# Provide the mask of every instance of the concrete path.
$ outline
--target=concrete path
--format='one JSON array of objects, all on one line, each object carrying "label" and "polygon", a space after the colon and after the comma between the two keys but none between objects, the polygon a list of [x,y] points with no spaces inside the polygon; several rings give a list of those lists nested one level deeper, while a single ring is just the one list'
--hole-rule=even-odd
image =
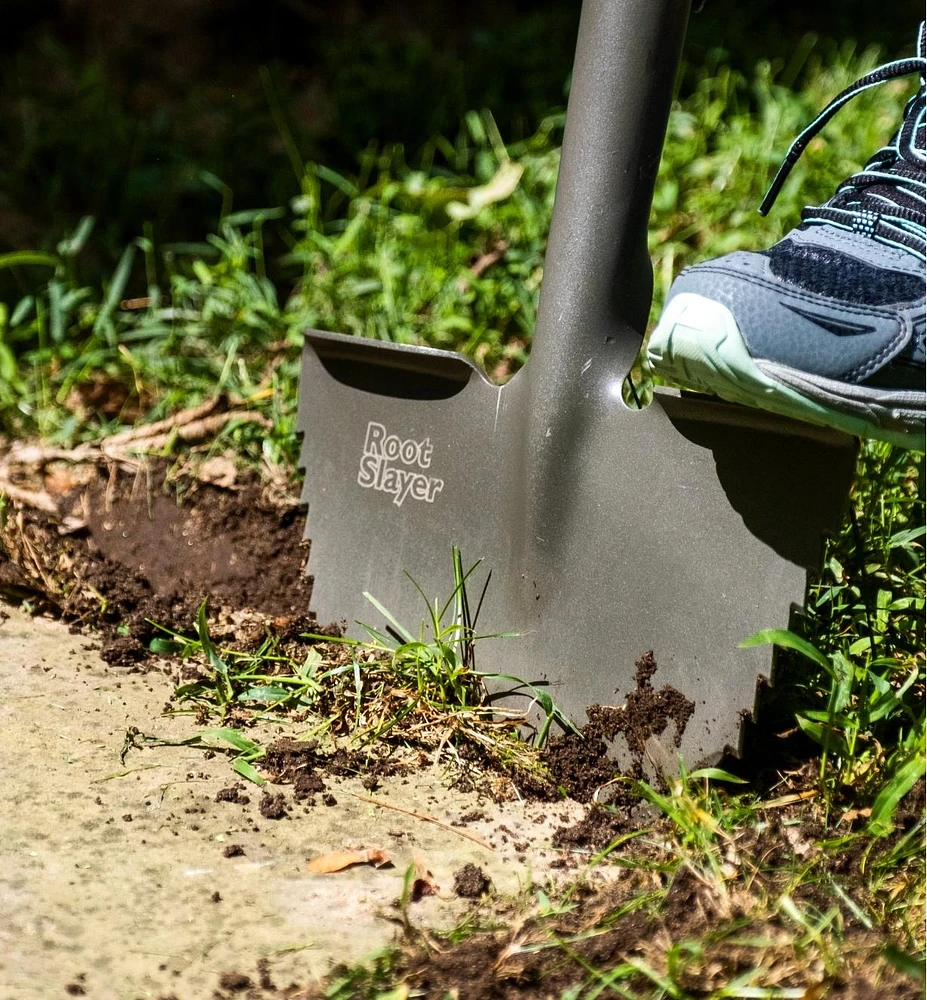
[{"label": "concrete path", "polygon": [[[352,793],[370,794],[354,780],[327,783],[338,804],[303,808],[284,785],[290,817],[271,821],[259,813],[260,789],[247,785],[248,804],[215,801],[217,792],[235,782],[227,758],[185,748],[157,748],[131,752],[123,765],[119,757],[127,727],[178,740],[197,729],[191,717],[161,715],[171,685],[161,673],[131,674],[103,665],[89,641],[56,622],[31,618],[20,609],[0,604],[0,939],[0,997],[7,1000],[85,995],[93,998],[207,1000],[224,973],[240,972],[259,982],[259,960],[278,986],[318,983],[334,962],[357,960],[389,944],[397,936],[396,909],[404,872],[415,856],[431,871],[442,892],[410,906],[412,920],[430,927],[452,926],[471,904],[453,894],[453,873],[468,861],[483,868],[500,894],[526,893],[550,877],[549,863],[560,855],[548,847],[552,827],[579,816],[579,806],[510,803],[502,807],[445,789],[438,774],[425,771],[412,779],[387,779],[375,794],[380,799],[452,823],[475,810],[482,815],[451,831],[359,800]],[[308,857],[342,847],[384,847],[395,861],[392,868],[357,867],[332,875],[312,875],[305,869]],[[459,834],[468,832],[494,845],[488,850]],[[282,731],[275,727],[260,734],[266,743]],[[243,853],[226,857],[229,846],[239,844]]]}]

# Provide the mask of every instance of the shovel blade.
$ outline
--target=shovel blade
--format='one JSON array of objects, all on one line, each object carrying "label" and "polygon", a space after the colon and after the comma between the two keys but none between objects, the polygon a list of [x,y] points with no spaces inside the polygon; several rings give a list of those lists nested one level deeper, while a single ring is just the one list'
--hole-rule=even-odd
[{"label": "shovel blade", "polygon": [[503,464],[485,460],[502,417],[502,389],[489,383],[468,359],[446,352],[403,347],[313,331],[308,334],[302,360],[299,424],[303,437],[301,464],[306,474],[302,500],[307,504],[307,537],[311,539],[309,571],[314,577],[312,610],[321,621],[374,622],[375,613],[362,594],[370,592],[409,626],[416,626],[427,610],[406,572],[432,597],[447,596],[452,544],[458,544],[471,562],[498,551],[504,529],[486,506],[505,489]]},{"label": "shovel blade", "polygon": [[[715,761],[725,751],[740,753],[743,721],[754,712],[758,678],[772,676],[771,648],[741,648],[741,643],[761,629],[789,627],[792,611],[805,603],[808,571],[820,566],[825,532],[837,528],[855,465],[855,444],[851,439],[737,406],[666,392],[641,412],[604,404],[539,463],[547,472],[528,494],[530,533],[518,564],[508,569],[507,622],[525,635],[505,646],[506,672],[547,682],[555,703],[578,722],[589,704],[621,705],[633,691],[650,704],[641,737],[655,736],[690,764]],[[658,671],[640,690],[635,663],[652,651]],[[672,718],[680,697],[692,707],[683,728]]]},{"label": "shovel blade", "polygon": [[[410,576],[430,598],[444,602],[453,589],[451,547],[460,547],[466,567],[483,560],[468,588],[472,604],[491,573],[478,625],[479,633],[520,633],[518,638],[486,639],[477,650],[478,668],[544,684],[557,706],[579,723],[588,704],[620,704],[635,687],[635,661],[651,650],[657,662],[656,689],[668,685],[694,707],[683,731],[659,712],[677,696],[655,702],[654,733],[691,763],[715,759],[726,749],[739,750],[742,720],[754,707],[757,677],[771,673],[769,649],[741,649],[739,643],[762,628],[787,627],[792,609],[803,604],[808,570],[820,562],[823,533],[836,527],[853,470],[855,446],[843,436],[725,403],[666,391],[643,411],[628,410],[608,385],[595,393],[600,404],[547,434],[526,434],[533,405],[526,369],[504,387],[493,386],[464,358],[313,333],[304,352],[300,412],[311,572],[315,578],[311,610],[323,621],[346,617],[351,634],[363,636],[355,621],[383,629],[383,618],[362,595],[369,591],[413,634],[421,628],[428,611]],[[337,358],[351,340],[351,358]]]}]

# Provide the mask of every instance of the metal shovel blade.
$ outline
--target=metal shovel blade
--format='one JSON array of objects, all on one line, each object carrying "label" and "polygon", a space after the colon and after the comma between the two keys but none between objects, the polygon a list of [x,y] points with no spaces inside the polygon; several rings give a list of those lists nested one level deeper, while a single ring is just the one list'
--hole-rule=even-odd
[{"label": "metal shovel blade", "polygon": [[645,227],[687,12],[686,0],[585,0],[554,217],[531,359],[506,386],[495,386],[467,357],[310,330],[303,355],[299,410],[314,612],[321,619],[384,624],[362,593],[369,592],[412,629],[425,617],[422,600],[406,573],[430,596],[445,598],[452,588],[451,551],[456,544],[467,565],[482,560],[472,588],[477,594],[491,571],[479,623],[480,633],[519,632],[519,638],[487,640],[478,653],[482,669],[547,683],[556,705],[579,722],[587,704],[617,704],[635,685],[635,661],[652,649],[658,668],[655,685],[670,684],[696,707],[678,742],[686,761],[703,761],[739,746],[742,717],[754,708],[757,676],[770,673],[769,651],[739,648],[740,642],[761,628],[787,626],[791,609],[804,601],[807,570],[819,565],[823,533],[836,526],[852,473],[856,447],[848,437],[709,398],[660,390],[646,410],[629,410],[621,400],[621,384],[638,350],[652,290]]}]

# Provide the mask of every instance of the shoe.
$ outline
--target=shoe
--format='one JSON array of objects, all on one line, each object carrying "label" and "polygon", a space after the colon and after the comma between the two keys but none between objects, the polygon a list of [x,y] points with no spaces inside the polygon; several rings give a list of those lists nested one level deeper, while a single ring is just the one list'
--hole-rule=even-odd
[{"label": "shoe", "polygon": [[738,252],[685,269],[675,281],[658,326],[650,338],[646,354],[654,373],[682,386],[813,423],[923,451],[925,435],[925,203],[927,199],[925,180],[925,26],[921,23],[915,57],[894,61],[869,73],[838,96],[794,141],[759,210],[766,215],[802,150],[832,116],[856,94],[875,85],[908,74],[919,73],[919,90],[907,105],[900,131],[858,173],[845,180],[825,205],[803,209],[801,225],[765,252]]}]

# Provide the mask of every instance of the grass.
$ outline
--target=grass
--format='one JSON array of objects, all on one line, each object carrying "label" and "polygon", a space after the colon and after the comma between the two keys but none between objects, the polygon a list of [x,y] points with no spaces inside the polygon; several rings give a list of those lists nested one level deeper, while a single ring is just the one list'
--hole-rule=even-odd
[{"label": "grass", "polygon": [[[889,844],[857,832],[826,840],[816,839],[807,822],[779,812],[775,804],[724,796],[691,775],[663,798],[664,818],[596,854],[566,888],[550,892],[536,888],[524,899],[498,903],[482,929],[468,924],[440,939],[388,951],[372,962],[335,973],[321,997],[381,1000],[395,996],[451,996],[464,977],[482,988],[491,977],[498,997],[533,995],[588,1000],[602,996],[644,1000],[712,998],[823,998],[832,984],[849,984],[849,997],[862,980],[876,984],[874,996],[914,996],[923,988],[921,851],[922,822]],[[437,945],[439,958],[427,953]]]},{"label": "grass", "polygon": [[[241,430],[232,442],[251,457],[292,464],[298,349],[305,326],[468,351],[501,379],[524,362],[533,326],[559,160],[562,114],[547,117],[533,137],[506,147],[489,114],[468,114],[456,143],[436,138],[411,159],[400,146],[366,151],[357,176],[346,177],[320,165],[308,164],[288,205],[236,212],[222,211],[217,230],[200,243],[156,246],[145,233],[127,247],[103,288],[83,282],[81,262],[93,240],[92,220],[87,220],[52,253],[0,255],[0,267],[14,271],[23,294],[0,309],[0,426],[11,436],[39,435],[60,445],[111,432],[143,411],[151,420],[220,390],[251,401],[274,421],[270,436]],[[791,136],[835,93],[877,62],[877,53],[849,54],[808,74],[807,88],[797,95],[778,82],[770,66],[760,65],[751,79],[716,64],[703,68],[692,94],[673,110],[651,218],[651,245],[656,273],[655,316],[676,271],[696,259],[734,249],[765,247],[793,226],[803,203],[820,201],[891,133],[904,105],[904,84],[861,96],[853,114],[837,118],[797,164],[773,214],[764,220],[754,211]],[[268,227],[287,251],[268,259],[265,250]],[[103,397],[107,405],[86,405]]]},{"label": "grass", "polygon": [[[546,779],[538,753],[554,721],[572,727],[546,691],[518,678],[477,669],[476,648],[483,637],[476,632],[479,604],[472,610],[467,584],[478,564],[465,571],[459,551],[452,550],[453,588],[446,601],[431,601],[422,593],[431,630],[411,631],[371,594],[366,597],[389,624],[387,632],[365,625],[367,640],[307,632],[285,638],[271,628],[248,649],[219,648],[210,635],[205,601],[198,610],[194,637],[158,625],[164,635],[151,640],[150,651],[198,665],[194,675],[174,688],[177,712],[192,711],[200,721],[216,719],[223,728],[201,731],[186,744],[214,750],[209,738],[221,740],[232,757],[232,768],[250,780],[263,783],[254,765],[263,753],[257,737],[246,739],[229,726],[285,718],[301,722],[305,739],[326,736],[356,748],[387,747],[404,762],[421,762],[422,756],[471,781],[483,771],[501,794],[510,794],[504,775],[514,782]],[[494,684],[525,698],[525,709],[503,708],[492,703],[488,687]],[[534,740],[525,740],[535,706],[544,718]],[[155,745],[164,742],[151,735],[133,733],[130,746]],[[466,761],[458,754],[467,749]]]},{"label": "grass", "polygon": [[712,998],[824,998],[831,986],[848,983],[847,996],[864,995],[862,981],[876,984],[874,996],[915,996],[923,987],[923,820],[916,821],[900,837],[875,839],[857,829],[822,838],[823,827],[774,801],[724,793],[702,776],[688,775],[673,783],[665,795],[647,794],[664,816],[596,853],[565,888],[547,891],[535,888],[528,898],[497,904],[481,928],[468,924],[442,938],[436,960],[427,951],[437,946],[433,936],[384,953],[373,962],[337,972],[323,996],[380,1000],[395,996],[450,996],[468,967],[481,988],[488,980],[476,970],[491,969],[496,991],[477,994],[504,997],[531,995],[588,1000],[602,996],[646,1000]]},{"label": "grass", "polygon": [[[781,646],[778,687],[795,702],[783,724],[814,749],[814,766],[783,774],[778,788],[725,786],[719,775],[682,775],[665,788],[639,785],[636,791],[663,815],[650,829],[589,859],[595,870],[622,869],[628,885],[609,907],[596,909],[576,886],[520,907],[516,931],[494,936],[500,981],[530,967],[567,997],[820,997],[831,983],[856,976],[914,976],[924,953],[923,815],[904,801],[924,773],[924,534],[923,459],[887,445],[864,445],[848,517],[827,551],[796,633],[769,632],[752,639]],[[472,113],[455,141],[436,139],[411,158],[398,146],[367,151],[356,177],[309,164],[287,206],[221,214],[217,230],[201,243],[158,247],[145,233],[129,246],[102,288],[82,279],[82,257],[94,236],[88,219],[52,253],[20,252],[0,257],[19,282],[21,295],[0,306],[0,428],[10,438],[39,436],[62,447],[110,434],[141,417],[152,421],[221,391],[268,416],[270,432],[248,423],[227,428],[220,443],[254,464],[293,467],[296,388],[301,332],[307,326],[468,351],[501,379],[522,365],[529,350],[558,164],[563,115],[553,114],[525,141],[506,145],[488,114]],[[877,62],[876,53],[847,51],[827,64],[809,65],[799,94],[768,64],[746,77],[715,61],[699,71],[692,91],[673,111],[655,195],[650,238],[656,278],[654,314],[681,266],[734,249],[765,247],[794,225],[802,204],[819,202],[894,130],[908,91],[895,85],[860,98],[854,114],[837,117],[796,166],[771,218],[759,219],[755,209],[787,143],[828,99]],[[490,726],[472,656],[474,632],[461,607],[463,569],[457,561],[452,599],[429,607],[430,636],[393,623],[397,636],[375,632],[366,644],[331,642],[294,657],[273,634],[250,650],[221,650],[212,641],[204,608],[194,636],[164,635],[164,648],[201,664],[201,674],[177,694],[222,721],[238,711],[318,712],[335,733],[413,741],[441,729],[479,744]],[[402,983],[416,983],[418,953],[392,952],[373,966],[345,971],[326,988],[331,998],[404,996]],[[261,755],[257,742],[229,743],[226,726],[194,738],[229,747],[246,777]],[[677,932],[667,923],[675,901],[688,884],[694,921]],[[489,743],[518,758],[503,723]],[[631,931],[642,913],[653,931],[646,940]],[[268,256],[268,228],[287,251]],[[144,284],[134,279],[136,261],[144,262]],[[447,949],[476,941],[472,930]]]}]

